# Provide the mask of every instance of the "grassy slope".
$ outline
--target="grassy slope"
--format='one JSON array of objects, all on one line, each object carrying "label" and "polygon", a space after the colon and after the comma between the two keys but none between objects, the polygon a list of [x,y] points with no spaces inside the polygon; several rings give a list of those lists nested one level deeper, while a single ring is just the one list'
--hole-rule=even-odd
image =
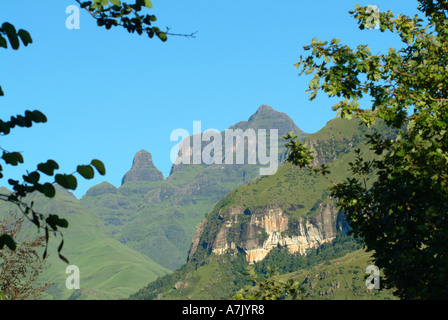
[{"label": "grassy slope", "polygon": [[[155,183],[139,182],[127,183],[117,190],[83,199],[82,203],[84,208],[68,193],[59,192],[56,201],[44,200],[41,205],[44,212],[59,213],[70,221],[70,228],[65,234],[65,245],[63,251],[72,264],[78,265],[81,270],[82,298],[114,298],[126,296],[141,287],[141,283],[147,283],[169,271],[148,258],[150,252],[153,257],[169,266],[175,266],[184,261],[196,223],[200,221],[206,212],[210,212],[218,200],[217,196],[245,182],[244,178],[233,180],[226,171],[216,173],[216,168],[203,170],[197,166],[188,166],[188,170],[180,171],[155,188]],[[305,208],[295,213],[304,215],[320,196],[320,192],[328,183],[324,180],[318,181],[304,173],[301,176],[295,168],[285,166],[279,170],[280,175],[263,178],[251,185],[236,190],[245,196],[231,200],[248,205],[261,205],[274,201],[279,201],[285,204],[303,202]],[[49,261],[53,266],[45,273],[45,278],[53,280],[58,285],[50,292],[53,297],[66,298],[72,293],[65,289],[65,266],[55,255],[58,242],[54,240]],[[305,138],[332,141],[351,136],[356,128],[337,118],[331,121],[322,131]],[[197,179],[210,179],[208,187],[188,193],[182,193],[183,189]],[[345,165],[334,167],[335,175],[343,176],[348,158],[340,161]],[[166,196],[175,195],[177,204],[159,197],[164,188],[168,191]],[[125,245],[110,237],[112,233]],[[288,170],[295,172],[288,180]],[[225,264],[219,264],[218,269],[224,268]],[[155,192],[159,199],[154,201]],[[281,184],[282,189],[275,188]],[[205,274],[213,274],[210,270]],[[106,228],[103,227],[106,220]]]},{"label": "grassy slope", "polygon": [[159,299],[164,300],[183,300],[187,299],[198,300],[216,300],[229,299],[235,289],[235,282],[240,275],[236,274],[233,267],[232,258],[228,255],[219,256],[211,255],[200,265],[195,265],[191,263],[186,264],[171,274],[158,280],[143,288],[130,297],[132,299],[155,300]]},{"label": "grassy slope", "polygon": [[[81,207],[77,199],[69,193],[59,189],[56,197],[50,200],[39,196],[33,198],[40,212],[58,214],[69,221],[69,228],[63,232],[65,241],[62,253],[74,265],[80,267],[81,299],[113,299],[125,297],[141,287],[141,283],[149,282],[170,271],[162,267],[147,257],[127,247],[116,240],[109,237],[100,220],[93,214]],[[47,263],[49,267],[42,275],[42,280],[48,280],[55,284],[48,292],[47,298],[54,299],[67,299],[73,294],[73,290],[66,290],[65,281],[68,276],[65,272],[67,265],[57,257],[57,249],[60,239],[51,237],[49,252]],[[1,211],[3,215],[9,212],[4,204]],[[32,225],[31,232],[36,232]]]},{"label": "grassy slope", "polygon": [[[301,169],[288,164],[280,167],[275,175],[267,176],[263,176],[243,186],[233,190],[215,207],[214,212],[218,210],[225,210],[231,206],[238,205],[245,207],[251,207],[264,206],[270,204],[274,204],[281,205],[287,212],[292,203],[294,205],[300,204],[304,207],[290,212],[293,216],[307,214],[315,203],[320,199],[324,193],[328,193],[329,188],[331,184],[328,180],[320,175],[310,175],[309,169]],[[320,156],[320,146],[331,144],[342,144],[346,147],[343,152],[339,152],[329,166],[331,172],[328,176],[331,180],[337,183],[341,181],[350,174],[349,170],[349,163],[355,161],[355,156],[353,150],[358,146],[364,153],[366,159],[372,158],[372,152],[363,143],[359,143],[363,133],[368,130],[363,129],[361,132],[356,121],[343,120],[338,118],[328,122],[326,127],[314,134],[307,136],[303,141],[318,141],[317,148]],[[332,152],[331,150],[322,150],[325,155]],[[373,131],[380,130],[373,127]],[[347,146],[352,143],[352,147]]]},{"label": "grassy slope", "polygon": [[[200,169],[193,165],[175,173],[171,179],[159,182],[127,182],[114,193],[111,192],[92,196],[84,196],[81,201],[82,205],[90,211],[98,214],[114,238],[162,265],[173,270],[184,263],[197,223],[203,219],[204,215],[212,209],[215,203],[230,190],[244,183],[243,179],[230,179],[226,173],[210,168]],[[202,188],[195,187],[200,184]]]},{"label": "grassy slope", "polygon": [[[292,279],[302,284],[305,289],[304,293],[306,299],[315,300],[387,300],[396,299],[390,290],[383,289],[377,290],[367,290],[365,283],[365,270],[367,266],[372,264],[371,255],[362,250],[358,250],[337,259],[327,261],[309,269],[300,270],[296,272],[278,276],[277,279],[281,281]],[[223,299],[230,300],[237,289],[233,286],[236,276],[233,271],[229,256],[219,256],[211,255],[205,263],[197,269],[183,270],[183,276],[159,289],[154,295],[163,300],[182,300],[186,299],[197,300],[214,300]],[[149,291],[142,290],[140,294],[148,296]]]},{"label": "grassy slope", "polygon": [[[233,166],[217,166],[184,165],[182,169],[174,172],[167,180],[159,182],[158,186],[153,188],[141,189],[145,195],[139,206],[132,220],[122,225],[114,237],[134,249],[150,257],[161,265],[173,270],[185,263],[187,254],[190,247],[190,241],[194,234],[197,224],[203,219],[205,214],[211,211],[216,203],[231,190],[255,179],[258,175],[258,166],[251,165]],[[126,183],[117,190],[120,194],[123,187],[129,188],[133,183]],[[168,251],[171,255],[165,255]]]},{"label": "grassy slope", "polygon": [[[220,211],[224,211],[232,206],[255,207],[276,204],[281,206],[293,216],[301,216],[313,213],[312,209],[314,205],[320,201],[328,201],[328,191],[331,184],[323,177],[319,175],[309,175],[308,169],[300,169],[288,164],[280,168],[275,175],[262,177],[233,190],[216,205],[213,210],[207,217],[207,231],[201,241],[208,243],[213,240],[215,227],[212,225],[219,220],[214,218]],[[317,150],[320,159],[336,158],[329,165],[331,172],[329,178],[335,182],[339,182],[349,175],[349,162],[354,161],[355,157],[353,151],[357,146],[366,154],[365,158],[371,158],[372,154],[362,142],[366,129],[359,130],[357,122],[339,119],[333,119],[322,130],[305,138],[305,141],[317,142],[316,147],[325,146],[324,150]],[[203,250],[200,245],[194,263],[201,265],[193,272],[187,273],[175,271],[174,276],[175,281],[183,283],[189,283],[188,287],[175,290],[171,288],[175,283],[159,289],[167,299],[176,298],[185,298],[189,296],[193,299],[217,299],[222,298],[225,290],[220,292],[219,284],[211,285],[206,283],[215,283],[218,278],[227,279],[221,283],[224,289],[233,278],[228,272],[230,262],[222,257],[218,257],[199,251]],[[149,291],[142,290],[139,298],[151,295]],[[292,211],[288,209],[293,205],[302,205],[303,207]],[[370,132],[384,129],[380,124]],[[350,294],[345,290],[343,297],[350,298]],[[337,146],[333,151],[329,146]],[[340,145],[345,146],[343,150]]]},{"label": "grassy slope", "polygon": [[325,262],[309,269],[303,270],[288,274],[279,276],[278,279],[284,281],[289,279],[293,279],[303,284],[305,290],[304,292],[308,299],[318,300],[322,299],[341,300],[383,300],[398,299],[393,295],[391,290],[381,289],[381,277],[380,280],[380,290],[367,290],[365,283],[365,276],[369,276],[365,272],[367,266],[372,265],[372,260],[371,255],[363,250],[359,250],[348,254],[343,257]]}]

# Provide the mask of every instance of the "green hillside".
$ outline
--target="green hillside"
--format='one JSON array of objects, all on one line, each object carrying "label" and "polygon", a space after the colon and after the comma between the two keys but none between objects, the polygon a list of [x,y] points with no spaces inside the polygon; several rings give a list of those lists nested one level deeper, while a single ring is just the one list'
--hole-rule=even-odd
[{"label": "green hillside", "polygon": [[[191,300],[231,300],[238,290],[250,284],[244,274],[247,265],[243,256],[233,257],[229,255],[216,256],[212,254],[209,258],[200,265],[186,264],[171,274],[161,278],[130,296],[130,299]],[[292,279],[299,282],[305,289],[303,294],[307,299],[316,300],[389,300],[396,299],[390,290],[382,289],[380,280],[380,290],[367,290],[365,269],[371,264],[371,255],[362,250],[356,250],[336,259],[326,260],[316,265],[293,272],[279,275],[277,279],[281,281]]]},{"label": "green hillside", "polygon": [[[170,176],[164,180],[152,163],[151,156],[147,151],[139,151],[124,183],[118,188],[106,182],[92,187],[80,201],[71,194],[59,188],[56,198],[33,197],[42,213],[56,213],[68,220],[70,225],[66,232],[63,253],[81,272],[81,290],[76,292],[65,289],[66,265],[56,257],[58,239],[52,239],[48,267],[42,278],[56,283],[48,292],[47,299],[114,299],[126,297],[141,289],[144,284],[151,284],[138,294],[139,298],[156,298],[161,293],[164,297],[179,298],[218,299],[227,298],[246,282],[242,274],[246,263],[241,257],[236,258],[229,255],[216,256],[207,249],[207,244],[212,242],[219,220],[218,213],[235,205],[253,209],[273,205],[279,206],[293,218],[314,216],[320,205],[330,202],[328,188],[330,184],[324,177],[309,174],[308,170],[281,163],[276,175],[258,177],[260,165],[204,165],[173,165]],[[329,178],[337,182],[347,176],[348,163],[354,160],[353,148],[360,147],[370,158],[369,151],[362,143],[366,132],[385,131],[381,124],[371,129],[360,129],[357,122],[339,119],[330,120],[325,127],[315,134],[307,135],[298,128],[289,117],[263,105],[249,120],[238,123],[232,127],[244,130],[248,128],[280,128],[280,134],[294,130],[315,150],[317,163],[329,163],[332,172]],[[196,227],[202,220],[206,230],[193,260],[185,264]],[[283,159],[285,155],[284,141],[280,140],[279,158]],[[7,214],[11,208],[1,203],[0,214]]]},{"label": "green hillside", "polygon": [[[78,266],[80,270],[80,281],[81,291],[66,290],[65,284],[66,278],[70,275],[65,273],[67,265],[57,257],[57,247],[61,239],[52,237],[50,239],[49,255],[47,261],[48,268],[40,278],[55,283],[48,291],[47,299],[67,299],[72,295],[79,299],[114,299],[123,298],[141,287],[142,282],[151,281],[170,272],[147,257],[129,248],[118,241],[107,236],[107,232],[103,226],[101,220],[95,215],[85,210],[74,196],[61,188],[57,188],[56,198],[50,199],[40,196],[34,196],[27,201],[34,200],[37,209],[43,213],[55,213],[67,219],[70,227],[64,232],[64,240],[63,255],[69,260],[70,264]],[[2,204],[0,212],[3,216],[9,212],[10,206]],[[33,226],[31,232],[36,232]]]},{"label": "green hillside", "polygon": [[292,279],[301,283],[304,288],[304,294],[307,299],[318,300],[395,300],[397,299],[393,294],[391,290],[381,288],[381,276],[380,279],[380,290],[373,289],[369,290],[366,286],[366,268],[372,264],[371,255],[363,250],[358,250],[337,259],[327,261],[311,268],[279,276],[278,280],[285,281]]},{"label": "green hillside", "polygon": [[[203,164],[183,164],[173,165],[170,175],[165,180],[157,181],[126,181],[118,189],[107,183],[92,187],[81,200],[81,204],[88,210],[97,214],[114,238],[129,247],[141,253],[170,270],[174,270],[186,262],[188,251],[198,223],[212,210],[216,203],[233,189],[243,185],[259,177],[260,164],[227,164],[223,165],[213,164],[209,165]],[[229,129],[279,129],[279,158],[283,157],[286,150],[281,136],[292,130],[296,132],[302,137],[306,136],[286,114],[278,112],[268,106],[263,105],[246,121],[239,122]],[[152,162],[148,164],[140,164],[140,166],[154,169]],[[137,172],[138,168],[134,167],[129,172]],[[149,179],[142,175],[140,179]],[[247,147],[245,153],[247,157]],[[145,156],[150,159],[150,155]],[[134,164],[139,161],[134,160]]]},{"label": "green hillside", "polygon": [[[288,163],[281,167],[275,175],[261,177],[239,188],[232,190],[217,206],[214,211],[223,210],[231,206],[238,205],[245,207],[265,206],[271,204],[279,204],[294,216],[309,214],[314,204],[320,201],[328,195],[328,190],[331,184],[326,178],[320,175],[310,174],[309,169],[300,169]],[[370,129],[359,127],[357,121],[345,120],[338,118],[329,121],[325,127],[316,133],[306,136],[303,141],[311,144],[316,153],[316,158],[319,163],[330,163],[329,167],[331,172],[327,177],[336,183],[341,181],[348,176],[349,163],[355,161],[354,149],[359,148],[363,152],[366,159],[372,158],[373,154],[364,143],[366,133],[372,134],[380,131],[384,134],[386,129],[381,123]],[[295,210],[287,210],[293,206]]]},{"label": "green hillside", "polygon": [[[320,204],[332,201],[329,197],[329,188],[331,184],[328,180],[320,175],[312,175],[308,169],[301,169],[285,163],[274,175],[261,177],[229,192],[223,199],[219,201],[202,222],[203,228],[197,248],[189,262],[171,274],[147,286],[131,297],[137,299],[154,299],[158,297],[166,299],[216,299],[229,298],[236,288],[245,282],[240,278],[245,260],[240,258],[236,259],[228,254],[217,256],[211,252],[211,246],[224,221],[221,214],[236,206],[250,209],[252,213],[257,208],[261,208],[272,205],[279,206],[293,219],[297,217],[311,217],[315,215]],[[338,183],[349,175],[349,163],[355,160],[354,149],[358,148],[362,150],[365,158],[370,158],[374,155],[363,143],[366,139],[363,134],[379,132],[386,133],[382,124],[378,124],[372,128],[359,128],[358,123],[350,120],[334,119],[318,132],[307,136],[304,141],[311,144],[316,153],[316,163],[328,163],[331,173],[327,178]],[[344,283],[345,290],[338,298],[361,298],[361,291],[352,293],[351,285]],[[310,264],[305,263],[299,268],[304,268],[304,272],[309,269]],[[365,262],[366,257],[362,255],[359,261],[360,265]],[[353,270],[347,268],[349,276],[353,279]],[[368,298],[380,298],[384,297],[375,295]],[[335,257],[330,255],[321,261],[325,260]],[[346,250],[337,252],[346,254]]]},{"label": "green hillside", "polygon": [[[312,142],[318,164],[327,163],[331,173],[325,176],[313,174],[308,168],[299,168],[287,163],[280,167],[276,174],[268,176],[263,176],[245,185],[234,189],[218,202],[212,211],[208,214],[203,222],[204,226],[204,231],[194,258],[201,259],[210,253],[210,246],[224,222],[221,217],[221,213],[227,211],[232,207],[238,206],[252,211],[269,206],[281,207],[284,212],[291,216],[291,221],[299,217],[313,217],[321,205],[335,201],[329,198],[331,182],[339,183],[349,175],[349,163],[355,161],[354,149],[358,148],[362,151],[366,159],[371,159],[375,154],[362,142],[366,140],[364,133],[374,133],[384,128],[381,123],[369,129],[359,127],[356,121],[335,119],[328,122],[322,130],[305,138],[304,143]],[[338,145],[337,149],[330,148],[329,145]],[[368,185],[373,182],[367,177]]]},{"label": "green hillside", "polygon": [[[259,176],[259,165],[176,165],[168,178],[164,180],[152,163],[150,153],[141,151],[134,160],[133,167],[125,176],[123,185],[118,188],[106,182],[92,187],[80,201],[61,188],[54,199],[39,197],[27,200],[34,200],[39,210],[44,213],[56,213],[69,221],[69,227],[64,234],[65,238],[63,253],[73,264],[79,266],[81,273],[81,290],[76,292],[65,289],[66,265],[57,256],[58,239],[52,239],[48,261],[49,268],[43,275],[42,280],[50,280],[56,284],[48,292],[47,299],[106,299],[126,297],[159,276],[166,274],[185,263],[190,245],[196,226],[221,198],[233,189],[253,180]],[[253,128],[278,128],[281,135],[293,129],[302,136],[306,136],[287,115],[278,112],[267,106],[262,106],[249,120],[238,123],[234,128],[242,129]],[[7,214],[11,208],[5,206],[0,208],[0,214]],[[285,151],[284,146],[280,145],[279,158]],[[284,143],[280,136],[280,144]]]}]

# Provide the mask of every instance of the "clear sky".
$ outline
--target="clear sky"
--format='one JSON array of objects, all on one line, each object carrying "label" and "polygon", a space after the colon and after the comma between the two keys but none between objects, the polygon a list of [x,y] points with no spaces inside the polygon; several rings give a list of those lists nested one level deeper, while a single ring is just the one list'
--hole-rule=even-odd
[{"label": "clear sky", "polygon": [[167,176],[171,167],[170,150],[177,142],[170,141],[170,133],[179,127],[192,132],[193,121],[201,120],[203,131],[212,128],[223,130],[240,121],[247,120],[263,103],[288,114],[304,132],[315,133],[336,115],[330,110],[333,103],[322,94],[312,103],[305,92],[310,77],[298,77],[294,64],[304,52],[302,48],[315,37],[322,41],[338,38],[348,45],[368,44],[374,53],[387,51],[388,47],[400,45],[396,36],[376,30],[359,31],[355,20],[347,13],[358,3],[362,5],[375,4],[382,11],[392,10],[396,13],[415,14],[418,3],[412,0],[375,1],[327,0],[304,1],[300,0],[152,0],[154,8],[148,11],[158,17],[157,25],[163,30],[168,27],[175,33],[197,32],[195,39],[172,37],[165,43],[119,29],[106,30],[96,26],[96,22],[85,11],[81,12],[80,30],[66,29],[66,6],[77,3],[73,0],[0,0],[0,23],[7,21],[30,32],[35,43],[18,51],[0,49],[0,80],[5,96],[0,98],[0,118],[6,120],[27,110],[39,110],[48,116],[48,122],[29,128],[16,128],[9,136],[0,137],[0,146],[7,151],[22,151],[26,162],[17,169],[4,168],[6,178],[0,179],[0,185],[8,187],[7,178],[19,178],[27,170],[35,170],[38,163],[54,158],[60,165],[63,173],[73,172],[78,164],[88,163],[96,157],[106,164],[107,175],[87,181],[81,178],[75,194],[79,198],[91,187],[105,180],[118,187],[124,174],[130,169],[134,154],[143,148],[152,153],[155,165]]}]

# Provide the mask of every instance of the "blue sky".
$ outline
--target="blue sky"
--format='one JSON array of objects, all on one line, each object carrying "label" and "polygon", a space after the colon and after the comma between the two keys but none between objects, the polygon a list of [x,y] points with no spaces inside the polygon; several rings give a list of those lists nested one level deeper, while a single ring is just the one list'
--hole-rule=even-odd
[{"label": "blue sky", "polygon": [[350,45],[368,44],[373,52],[385,52],[390,46],[399,47],[398,37],[374,30],[359,31],[355,20],[347,13],[358,3],[362,5],[375,4],[382,11],[391,10],[396,13],[417,14],[417,1],[404,0],[380,1],[281,0],[277,1],[253,0],[182,0],[153,0],[154,8],[148,11],[158,17],[157,25],[163,30],[168,27],[175,33],[189,33],[197,31],[196,38],[170,37],[166,43],[117,29],[107,30],[97,27],[95,21],[85,12],[81,12],[80,30],[67,30],[65,23],[68,16],[65,12],[67,5],[76,4],[74,0],[0,0],[0,23],[7,21],[30,32],[35,43],[18,51],[0,49],[0,83],[6,95],[0,99],[0,118],[5,120],[26,110],[39,110],[48,116],[48,122],[27,129],[18,127],[8,136],[0,137],[0,146],[7,151],[22,151],[26,162],[17,168],[4,168],[6,178],[0,179],[0,185],[8,186],[7,179],[20,177],[27,170],[35,170],[38,163],[54,158],[60,165],[62,172],[72,173],[78,164],[88,163],[96,157],[106,164],[107,175],[86,181],[80,178],[76,196],[81,197],[90,187],[103,181],[119,186],[123,175],[130,169],[134,154],[143,148],[152,153],[155,165],[167,176],[171,167],[170,150],[177,142],[170,141],[170,133],[179,127],[192,132],[193,121],[201,121],[203,130],[212,128],[223,130],[240,121],[248,119],[261,104],[267,104],[279,111],[287,113],[304,132],[315,133],[336,115],[330,110],[333,103],[323,95],[311,102],[305,92],[310,77],[298,77],[294,64],[304,52],[302,48],[315,37],[321,40],[341,39],[343,43]]}]

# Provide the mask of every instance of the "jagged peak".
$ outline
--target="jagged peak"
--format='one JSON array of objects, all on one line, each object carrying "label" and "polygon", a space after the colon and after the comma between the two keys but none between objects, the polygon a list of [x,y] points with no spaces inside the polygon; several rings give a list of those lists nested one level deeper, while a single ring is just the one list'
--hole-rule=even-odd
[{"label": "jagged peak", "polygon": [[133,163],[131,168],[124,176],[122,180],[122,184],[129,181],[160,181],[164,180],[163,174],[156,168],[153,162],[151,153],[143,149],[138,152],[134,155]]},{"label": "jagged peak", "polygon": [[144,163],[146,163],[152,166],[154,166],[151,153],[143,149],[141,150],[135,154],[133,161],[133,165]]},{"label": "jagged peak", "polygon": [[278,129],[280,136],[292,131],[304,136],[306,135],[294,122],[286,113],[280,112],[268,105],[263,104],[258,108],[256,112],[249,117],[248,121],[242,121],[230,127],[229,129],[236,129],[238,128],[244,130],[248,128],[259,129]]}]

